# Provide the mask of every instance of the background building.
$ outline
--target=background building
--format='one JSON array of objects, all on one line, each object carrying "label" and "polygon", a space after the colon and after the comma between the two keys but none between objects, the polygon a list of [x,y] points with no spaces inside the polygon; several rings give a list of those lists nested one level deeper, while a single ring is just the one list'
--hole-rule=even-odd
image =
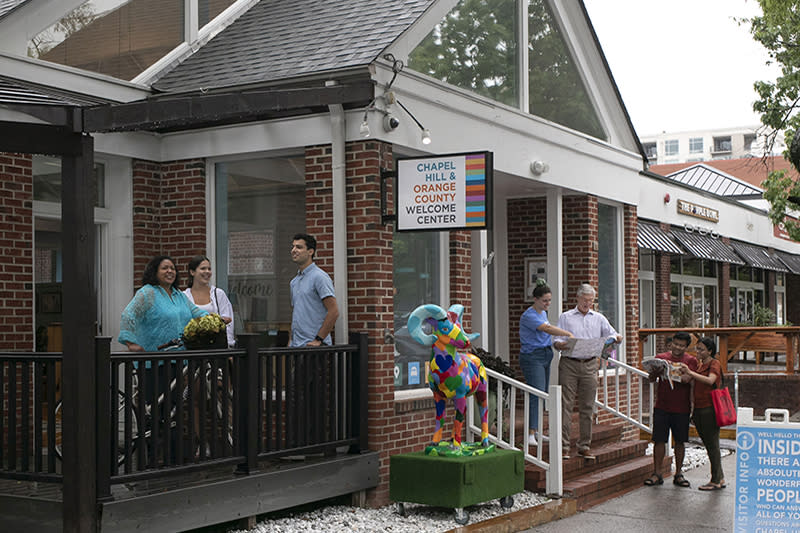
[{"label": "background building", "polygon": [[656,165],[715,160],[735,159],[749,157],[760,157],[764,155],[779,155],[785,150],[785,144],[781,135],[777,136],[771,150],[767,153],[766,133],[762,125],[750,126],[677,132],[663,132],[658,134],[641,136],[641,141],[649,164]]}]

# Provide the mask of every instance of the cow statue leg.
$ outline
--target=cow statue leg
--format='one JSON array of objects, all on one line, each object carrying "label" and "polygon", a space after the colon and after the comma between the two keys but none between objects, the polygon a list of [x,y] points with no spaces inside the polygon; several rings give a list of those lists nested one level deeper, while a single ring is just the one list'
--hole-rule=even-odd
[{"label": "cow statue leg", "polygon": [[486,381],[482,380],[481,384],[475,393],[475,398],[479,406],[479,410],[481,418],[481,443],[484,448],[489,446],[488,412],[488,385]]},{"label": "cow statue leg", "polygon": [[466,405],[466,397],[457,397],[453,399],[455,410],[455,417],[453,427],[453,445],[460,448],[462,444],[461,438],[463,425],[465,419]]},{"label": "cow statue leg", "polygon": [[442,421],[445,413],[446,401],[446,396],[437,390],[433,390],[433,394],[435,403],[436,414],[435,431],[433,438],[433,443],[436,447],[441,442],[443,430]]}]

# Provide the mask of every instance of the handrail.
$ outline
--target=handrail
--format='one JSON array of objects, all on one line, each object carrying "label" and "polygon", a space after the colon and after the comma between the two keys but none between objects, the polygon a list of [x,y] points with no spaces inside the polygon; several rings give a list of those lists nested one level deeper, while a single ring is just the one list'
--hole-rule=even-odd
[{"label": "handrail", "polygon": [[728,373],[727,363],[732,354],[741,349],[741,344],[730,351],[728,342],[731,335],[742,333],[770,333],[783,336],[785,340],[786,363],[784,372],[788,374],[794,373],[796,362],[798,358],[798,341],[800,337],[800,326],[730,326],[730,327],[680,328],[640,328],[638,332],[639,352],[637,363],[641,364],[642,355],[645,341],[652,335],[671,335],[681,331],[700,336],[718,336],[718,354],[725,354],[719,358],[723,372]]},{"label": "handrail", "polygon": [[[601,381],[600,388],[603,392],[601,401],[598,394],[595,400],[595,405],[643,430],[652,433],[652,407],[654,403],[656,382],[649,382],[648,373],[620,361],[614,360],[601,360]],[[641,383],[647,383],[649,387],[649,397],[648,424],[644,424],[644,414],[643,405],[644,391]],[[624,369],[625,381],[625,401],[620,403],[620,373],[617,369]],[[638,400],[634,406],[632,399],[633,381],[637,375],[641,381],[638,390]],[[613,370],[614,389],[615,394],[609,395],[609,366],[618,367]]]},{"label": "handrail", "polygon": [[[546,494],[561,496],[563,492],[562,436],[561,431],[561,386],[551,384],[547,393],[524,383],[487,368],[486,370],[489,381],[489,393],[495,392],[496,398],[502,398],[502,401],[496,401],[496,421],[494,434],[489,427],[489,441],[502,448],[518,450],[516,434],[517,396],[518,391],[523,397],[523,426],[522,447],[525,461],[546,470]],[[539,397],[538,408],[539,412],[537,433],[540,437],[540,445],[536,447],[536,455],[530,454],[528,445],[529,425],[529,393]],[[481,433],[481,427],[475,424],[475,401],[473,395],[467,403],[467,420],[466,427],[468,440],[479,440]],[[549,453],[547,459],[543,458],[543,443],[545,439],[549,440]],[[543,430],[544,411],[548,413],[549,423],[546,434]],[[508,423],[507,432],[504,422],[507,416]]]}]

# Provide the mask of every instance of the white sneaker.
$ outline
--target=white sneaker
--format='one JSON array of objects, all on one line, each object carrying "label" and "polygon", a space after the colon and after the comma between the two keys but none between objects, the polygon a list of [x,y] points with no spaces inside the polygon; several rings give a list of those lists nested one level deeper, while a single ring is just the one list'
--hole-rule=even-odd
[{"label": "white sneaker", "polygon": [[529,433],[528,442],[528,446],[530,447],[534,447],[538,445],[535,433]]}]

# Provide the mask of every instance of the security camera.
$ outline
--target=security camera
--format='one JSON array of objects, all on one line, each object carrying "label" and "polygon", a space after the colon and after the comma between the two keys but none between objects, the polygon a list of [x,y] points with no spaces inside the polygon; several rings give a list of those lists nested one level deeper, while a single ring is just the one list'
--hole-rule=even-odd
[{"label": "security camera", "polygon": [[391,114],[386,114],[383,119],[383,126],[386,132],[391,132],[398,128],[400,124],[400,122],[398,118]]}]

